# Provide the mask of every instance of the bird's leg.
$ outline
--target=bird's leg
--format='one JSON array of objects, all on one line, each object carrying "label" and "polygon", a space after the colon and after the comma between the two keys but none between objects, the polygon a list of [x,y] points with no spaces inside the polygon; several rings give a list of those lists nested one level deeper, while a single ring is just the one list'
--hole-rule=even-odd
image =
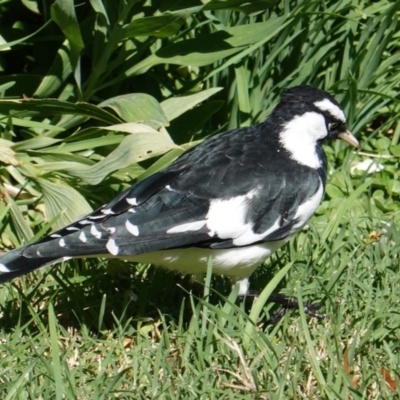
[{"label": "bird's leg", "polygon": [[[265,323],[267,325],[276,323],[282,317],[283,317],[288,310],[293,309],[299,308],[299,303],[297,299],[298,298],[286,296],[282,294],[278,293],[272,293],[269,300],[282,306],[281,310],[271,316]],[[303,304],[305,314],[314,317],[318,319],[324,319],[326,316],[326,314],[317,312],[321,307],[323,303],[318,303],[312,304],[307,302]],[[249,290],[246,295],[248,296],[255,297],[259,295],[259,291]]]}]

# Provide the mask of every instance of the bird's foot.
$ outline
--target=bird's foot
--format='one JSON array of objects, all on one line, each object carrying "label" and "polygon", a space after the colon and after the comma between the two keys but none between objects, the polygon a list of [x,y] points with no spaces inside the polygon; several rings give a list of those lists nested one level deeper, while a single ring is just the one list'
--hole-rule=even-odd
[{"label": "bird's foot", "polygon": [[[264,325],[271,325],[277,323],[286,313],[288,310],[299,308],[299,303],[296,297],[289,297],[279,293],[272,293],[269,300],[282,306],[282,308],[265,321]],[[303,304],[305,314],[316,318],[320,320],[326,318],[326,314],[317,311],[322,307],[322,303],[316,303],[312,304],[307,302]],[[259,295],[259,291],[249,290],[250,291],[245,295],[255,297]]]}]

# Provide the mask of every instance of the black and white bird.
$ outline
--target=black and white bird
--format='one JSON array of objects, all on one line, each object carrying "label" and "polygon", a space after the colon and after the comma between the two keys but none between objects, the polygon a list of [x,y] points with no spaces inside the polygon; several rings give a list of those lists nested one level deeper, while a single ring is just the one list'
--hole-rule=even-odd
[{"label": "black and white bird", "polygon": [[206,272],[208,258],[212,256],[213,272],[229,277],[238,285],[241,296],[248,292],[248,278],[258,266],[302,228],[315,212],[323,197],[328,165],[321,144],[326,140],[339,138],[356,147],[359,141],[347,130],[345,114],[335,99],[324,91],[308,86],[298,86],[285,91],[279,103],[265,122],[254,126],[233,130],[210,137],[181,156],[167,168],[132,186],[110,202],[83,218],[35,243],[10,251],[0,256],[0,284],[41,267],[76,257],[115,257],[142,263],[149,263],[186,274],[198,274]]}]

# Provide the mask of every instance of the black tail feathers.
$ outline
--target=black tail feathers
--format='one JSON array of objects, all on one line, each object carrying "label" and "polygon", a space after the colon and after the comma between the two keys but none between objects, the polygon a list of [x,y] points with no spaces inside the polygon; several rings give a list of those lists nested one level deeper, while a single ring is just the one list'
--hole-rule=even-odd
[{"label": "black tail feathers", "polygon": [[33,271],[41,267],[55,262],[56,260],[52,258],[28,258],[22,255],[24,251],[27,246],[22,247],[0,255],[0,284],[7,282],[15,278]]}]

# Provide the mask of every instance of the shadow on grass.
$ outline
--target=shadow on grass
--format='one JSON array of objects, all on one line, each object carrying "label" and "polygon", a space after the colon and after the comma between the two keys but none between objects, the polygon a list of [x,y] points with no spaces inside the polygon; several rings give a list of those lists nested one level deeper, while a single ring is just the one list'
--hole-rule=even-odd
[{"label": "shadow on grass", "polygon": [[[88,260],[73,260],[53,268],[44,269],[10,283],[13,287],[6,299],[0,304],[2,315],[0,322],[1,327],[5,332],[14,330],[18,326],[26,326],[31,333],[38,332],[48,327],[48,305],[52,302],[59,325],[67,329],[81,330],[84,325],[92,334],[99,335],[101,331],[113,329],[116,325],[129,323],[133,328],[139,328],[143,323],[159,320],[161,315],[175,324],[181,319],[185,324],[189,322],[193,314],[189,292],[196,298],[202,298],[204,289],[202,282],[194,282],[191,276],[183,276],[160,268],[139,266],[118,260],[106,260],[90,259]],[[251,279],[251,289],[262,290],[275,273],[283,264],[283,260],[275,258],[265,267],[259,268]],[[224,305],[224,300],[217,293],[227,298],[231,289],[231,281],[215,275],[212,280],[212,291],[208,303]],[[255,298],[249,297],[242,304],[248,312]],[[281,286],[286,284],[282,281]]]}]

